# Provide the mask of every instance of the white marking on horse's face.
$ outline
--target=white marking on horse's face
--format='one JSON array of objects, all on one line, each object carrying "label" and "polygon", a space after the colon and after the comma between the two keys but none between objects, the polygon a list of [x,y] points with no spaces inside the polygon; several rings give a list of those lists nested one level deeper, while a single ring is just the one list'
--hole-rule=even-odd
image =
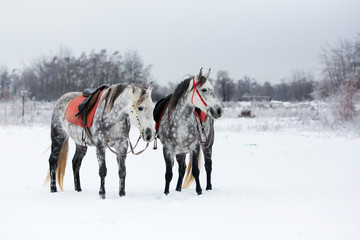
[{"label": "white marking on horse's face", "polygon": [[155,106],[151,98],[152,86],[151,82],[149,86],[146,90],[146,95],[145,100],[141,102],[138,106],[135,105],[139,98],[141,94],[141,88],[135,87],[132,96],[132,103],[130,113],[130,119],[131,123],[137,127],[142,132],[142,136],[144,141],[150,142],[154,139],[155,135],[153,115],[154,106]]},{"label": "white marking on horse's face", "polygon": [[[198,90],[199,94],[193,89],[194,83],[192,79],[189,85],[188,101],[193,101],[194,106],[200,109],[207,114],[215,119],[220,118],[223,112],[223,109],[220,102],[217,97],[216,97],[214,92],[214,88],[208,79],[207,77],[205,82],[201,87],[197,86],[196,87]],[[200,80],[201,76],[198,75],[195,79],[195,84]],[[202,98],[207,105],[206,107],[199,95],[200,94]],[[209,73],[205,74],[208,78],[209,74]]]}]

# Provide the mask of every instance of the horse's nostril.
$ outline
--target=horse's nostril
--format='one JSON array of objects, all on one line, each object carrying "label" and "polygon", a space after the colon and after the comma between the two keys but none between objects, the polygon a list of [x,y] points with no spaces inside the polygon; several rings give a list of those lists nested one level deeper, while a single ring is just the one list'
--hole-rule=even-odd
[{"label": "horse's nostril", "polygon": [[217,112],[219,116],[221,116],[223,111],[222,108],[218,108]]},{"label": "horse's nostril", "polygon": [[146,135],[145,139],[146,141],[150,141],[152,137],[152,130],[149,128],[148,127],[145,131],[145,137]]}]

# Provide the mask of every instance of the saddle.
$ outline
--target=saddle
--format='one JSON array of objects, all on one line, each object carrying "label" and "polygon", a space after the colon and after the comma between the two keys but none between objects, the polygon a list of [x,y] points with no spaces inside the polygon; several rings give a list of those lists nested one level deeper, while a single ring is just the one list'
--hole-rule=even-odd
[{"label": "saddle", "polygon": [[[170,95],[158,101],[155,106],[153,113],[153,118],[155,122],[155,129],[157,133],[160,125],[160,122],[167,106],[172,96],[172,94],[170,94]],[[194,113],[199,120],[202,125],[206,120],[206,113],[200,110],[199,108],[195,107]]]},{"label": "saddle", "polygon": [[155,128],[156,132],[158,131],[160,124],[161,119],[166,108],[168,103],[172,96],[172,94],[170,94],[170,95],[164,98],[159,100],[156,104],[153,113],[153,118],[155,122]]},{"label": "saddle", "polygon": [[70,122],[77,125],[87,129],[91,127],[94,115],[99,101],[103,91],[105,89],[109,86],[106,85],[102,85],[97,88],[88,88],[84,90],[82,94],[71,101],[68,106],[65,112],[65,118]]}]

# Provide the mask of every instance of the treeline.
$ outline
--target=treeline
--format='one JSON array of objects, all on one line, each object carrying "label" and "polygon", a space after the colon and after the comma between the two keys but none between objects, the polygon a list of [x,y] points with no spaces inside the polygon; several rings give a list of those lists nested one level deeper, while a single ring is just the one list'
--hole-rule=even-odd
[{"label": "treeline", "polygon": [[347,40],[345,39],[339,40],[337,44],[333,45],[328,44],[322,48],[319,55],[322,66],[322,75],[320,79],[315,80],[313,74],[300,70],[293,71],[290,77],[282,79],[280,83],[272,85],[269,81],[263,84],[259,84],[255,79],[245,76],[241,79],[234,81],[229,75],[228,71],[218,71],[215,83],[217,94],[223,101],[240,101],[258,97],[267,97],[273,100],[286,101],[300,101],[318,99],[327,99],[335,102],[337,106],[340,118],[344,120],[353,118],[355,113],[355,102],[359,100],[360,78],[360,33],[355,40]]},{"label": "treeline", "polygon": [[[151,65],[145,66],[141,58],[136,51],[129,51],[122,54],[117,51],[109,54],[105,48],[99,52],[83,53],[78,57],[74,57],[69,49],[61,48],[57,54],[34,60],[32,64],[20,70],[10,70],[5,66],[0,66],[0,100],[6,100],[18,95],[20,91],[26,91],[29,97],[38,100],[57,100],[62,94],[72,91],[80,91],[89,87],[96,87],[102,84],[133,83],[144,85],[150,81],[151,75]],[[322,79],[315,80],[313,74],[300,70],[293,71],[290,77],[282,79],[280,83],[274,84],[267,82],[260,84],[253,78],[246,76],[240,79],[233,80],[227,71],[218,71],[216,78],[211,80],[218,96],[222,101],[240,101],[249,100],[253,97],[266,97],[273,100],[286,101],[300,101],[335,97],[339,99],[339,111],[347,110],[341,113],[344,119],[351,118],[355,111],[354,104],[360,84],[360,34],[355,41],[345,40],[339,40],[338,44],[333,46],[327,45],[321,50],[320,59],[323,66]],[[167,87],[155,84],[153,92],[153,100],[156,101],[165,96],[173,90],[177,83],[169,83]]]},{"label": "treeline", "polygon": [[215,82],[215,87],[217,95],[225,102],[228,101],[244,101],[256,98],[265,98],[273,100],[286,101],[297,101],[312,100],[313,98],[312,94],[315,84],[313,75],[302,70],[298,70],[293,72],[291,77],[287,79],[283,79],[281,83],[272,85],[269,81],[263,84],[259,84],[255,79],[245,76],[243,78],[236,81],[230,78],[227,71],[219,71],[217,74],[217,78]]},{"label": "treeline", "polygon": [[72,55],[69,49],[61,48],[58,54],[52,56],[39,58],[33,62],[31,66],[25,67],[21,70],[15,70],[9,71],[4,65],[0,69],[0,84],[1,88],[0,95],[0,100],[7,99],[16,94],[21,90],[27,90],[29,97],[39,100],[57,100],[62,94],[72,91],[81,91],[86,88],[91,87],[96,87],[102,84],[110,84],[129,82],[140,84],[145,84],[148,80],[150,76],[151,65],[145,66],[140,57],[136,51],[130,51],[122,55],[117,51],[109,54],[106,49],[88,54],[84,52],[77,58]]},{"label": "treeline", "polygon": [[[25,67],[21,70],[13,70],[9,71],[5,66],[0,67],[0,100],[5,100],[9,99],[13,96],[18,95],[20,91],[27,91],[27,96],[34,99],[39,100],[53,101],[58,99],[62,95],[67,92],[74,91],[81,91],[86,88],[91,87],[96,87],[102,84],[129,83],[133,82],[137,84],[144,85],[150,81],[151,75],[151,65],[145,66],[137,51],[129,51],[122,55],[117,51],[109,54],[106,49],[96,52],[93,51],[89,54],[84,52],[78,57],[73,56],[70,50],[62,47],[58,53],[50,56],[38,58],[29,66]],[[223,101],[241,101],[248,100],[252,96],[267,96],[274,100],[287,101],[293,101],[312,100],[311,96],[314,86],[313,76],[302,71],[298,71],[294,72],[291,79],[284,79],[282,83],[273,85],[269,82],[260,85],[255,79],[245,76],[241,79],[237,81],[232,80],[227,71],[218,71],[216,79],[212,79],[218,97]],[[170,83],[166,86],[162,86],[155,84],[153,92],[153,100],[156,101],[172,92],[177,83]]]}]

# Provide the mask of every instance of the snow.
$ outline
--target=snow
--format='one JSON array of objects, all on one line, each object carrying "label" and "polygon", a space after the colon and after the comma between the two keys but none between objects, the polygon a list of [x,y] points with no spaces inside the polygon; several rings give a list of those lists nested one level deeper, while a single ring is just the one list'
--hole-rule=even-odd
[{"label": "snow", "polygon": [[[180,192],[175,191],[177,176],[177,162],[173,168],[174,175],[168,197],[163,194],[165,182],[165,166],[159,141],[159,149],[155,151],[149,147],[141,156],[127,155],[126,197],[120,198],[118,194],[119,181],[115,156],[108,150],[107,155],[106,200],[101,200],[98,195],[99,185],[98,167],[94,148],[89,148],[80,171],[82,189],[80,193],[74,191],[71,162],[75,150],[74,143],[70,142],[69,156],[64,183],[64,192],[50,193],[49,186],[42,186],[47,173],[50,141],[49,124],[34,117],[35,124],[10,124],[8,120],[0,126],[0,141],[2,152],[0,175],[0,239],[12,239],[171,239],[315,239],[360,239],[360,163],[359,132],[344,134],[331,128],[323,127],[322,116],[315,119],[303,117],[309,113],[300,116],[288,115],[279,118],[271,114],[264,114],[259,108],[252,119],[237,118],[235,111],[227,110],[224,118],[216,120],[213,159],[212,191],[205,191],[205,169],[200,170],[203,195],[197,196],[194,186]],[[138,133],[132,130],[131,139],[135,141]],[[304,106],[310,112],[317,109]]]}]

